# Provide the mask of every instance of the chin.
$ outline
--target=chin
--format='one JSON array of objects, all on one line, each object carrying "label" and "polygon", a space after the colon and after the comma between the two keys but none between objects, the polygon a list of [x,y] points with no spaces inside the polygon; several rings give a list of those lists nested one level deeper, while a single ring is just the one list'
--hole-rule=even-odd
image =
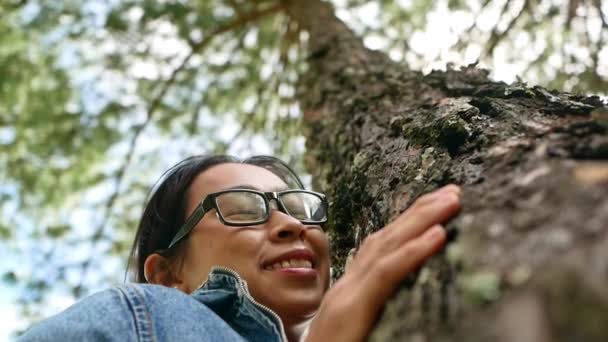
[{"label": "chin", "polygon": [[248,279],[249,289],[252,295],[259,303],[268,307],[281,317],[285,324],[299,323],[314,316],[320,306],[328,286],[329,270],[324,267],[317,267],[308,270],[300,269],[289,269],[273,270],[261,269],[259,273]]},{"label": "chin", "polygon": [[274,311],[281,317],[283,321],[300,320],[314,316],[320,305],[324,294],[324,289],[306,289],[280,288],[276,285],[268,287],[269,291],[265,291],[254,297],[262,304],[268,307]]},{"label": "chin", "polygon": [[274,305],[268,306],[280,316],[284,323],[290,323],[290,321],[296,323],[313,317],[317,311],[321,303],[322,298],[317,297],[308,299],[300,298],[284,298],[276,303],[271,303]]}]

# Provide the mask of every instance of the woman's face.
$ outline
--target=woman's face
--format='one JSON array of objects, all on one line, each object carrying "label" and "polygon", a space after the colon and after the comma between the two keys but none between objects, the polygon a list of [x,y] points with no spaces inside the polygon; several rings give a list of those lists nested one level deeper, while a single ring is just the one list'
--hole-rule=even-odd
[{"label": "woman's face", "polygon": [[[288,324],[290,320],[299,321],[314,314],[320,304],[329,283],[329,252],[328,239],[319,226],[306,226],[296,219],[276,210],[272,210],[269,221],[261,225],[242,227],[225,226],[218,218],[214,210],[210,210],[200,221],[187,238],[187,244],[184,261],[179,273],[180,280],[187,291],[193,291],[205,280],[212,266],[221,265],[234,270],[247,281],[250,292],[257,301],[273,310]],[[235,187],[246,187],[266,192],[284,190],[288,187],[278,176],[263,168],[247,164],[225,163],[213,167],[198,175],[189,190],[187,200],[187,215],[191,213],[201,200],[211,193]],[[287,267],[274,270],[273,265],[291,260]],[[302,270],[311,266],[305,261],[312,262],[312,269]]]}]

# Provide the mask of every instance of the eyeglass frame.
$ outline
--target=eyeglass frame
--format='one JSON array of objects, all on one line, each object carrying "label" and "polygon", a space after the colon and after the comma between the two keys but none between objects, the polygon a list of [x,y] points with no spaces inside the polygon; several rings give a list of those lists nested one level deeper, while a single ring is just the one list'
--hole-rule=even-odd
[{"label": "eyeglass frame", "polygon": [[[229,226],[239,227],[256,225],[264,223],[268,221],[271,214],[270,201],[273,200],[277,203],[277,209],[291,217],[295,217],[290,214],[280,199],[280,195],[291,193],[306,193],[314,195],[320,198],[322,203],[325,207],[326,214],[324,220],[320,221],[301,220],[296,218],[297,220],[304,224],[315,225],[319,225],[327,222],[328,203],[325,195],[317,192],[301,189],[291,189],[282,191],[266,192],[251,189],[239,188],[234,188],[208,194],[197,206],[187,218],[176,234],[167,248],[170,249],[189,234],[192,230],[204,216],[209,211],[215,209],[216,215],[223,224]],[[231,192],[247,192],[261,195],[264,200],[265,208],[267,214],[265,218],[257,221],[242,223],[232,223],[226,221],[218,208],[216,198],[222,194]]]}]

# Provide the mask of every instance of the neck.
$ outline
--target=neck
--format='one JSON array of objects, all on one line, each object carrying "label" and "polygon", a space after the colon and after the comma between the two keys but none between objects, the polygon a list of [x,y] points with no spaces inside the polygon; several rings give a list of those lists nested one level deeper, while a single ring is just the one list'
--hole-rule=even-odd
[{"label": "neck", "polygon": [[284,322],[284,327],[287,338],[289,342],[297,342],[301,341],[306,330],[311,322],[312,318],[309,318],[303,321],[293,322]]}]

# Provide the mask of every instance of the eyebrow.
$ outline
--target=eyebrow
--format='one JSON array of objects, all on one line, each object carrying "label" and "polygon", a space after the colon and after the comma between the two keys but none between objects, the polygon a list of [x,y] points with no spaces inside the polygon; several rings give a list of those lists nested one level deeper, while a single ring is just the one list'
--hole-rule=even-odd
[{"label": "eyebrow", "polygon": [[[261,190],[261,189],[255,186],[247,184],[240,184],[242,185],[231,186],[233,187],[226,188],[226,190],[239,189],[247,189],[260,191],[264,192],[266,190]],[[276,186],[271,188],[267,191],[274,192],[278,192],[290,189],[286,186]]]}]

